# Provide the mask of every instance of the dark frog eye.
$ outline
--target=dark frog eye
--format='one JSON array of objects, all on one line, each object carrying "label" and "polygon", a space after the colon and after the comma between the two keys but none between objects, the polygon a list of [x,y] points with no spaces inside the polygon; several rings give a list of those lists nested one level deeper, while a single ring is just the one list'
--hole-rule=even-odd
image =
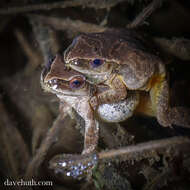
[{"label": "dark frog eye", "polygon": [[103,60],[99,59],[94,59],[94,60],[90,62],[90,65],[94,68],[95,68],[103,64],[105,62]]},{"label": "dark frog eye", "polygon": [[69,84],[72,89],[78,89],[82,88],[85,82],[85,81],[84,77],[78,76],[73,78],[72,78],[69,83]]}]

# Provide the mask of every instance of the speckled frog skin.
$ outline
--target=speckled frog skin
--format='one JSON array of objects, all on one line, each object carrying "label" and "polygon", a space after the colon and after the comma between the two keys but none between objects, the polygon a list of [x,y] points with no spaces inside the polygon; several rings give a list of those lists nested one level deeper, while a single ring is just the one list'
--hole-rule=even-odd
[{"label": "speckled frog skin", "polygon": [[[110,89],[105,85],[100,84],[96,86],[91,84],[87,82],[84,76],[80,73],[71,69],[69,71],[65,66],[65,64],[60,56],[57,55],[52,64],[47,67],[42,73],[41,80],[42,87],[47,91],[49,91],[57,95],[60,100],[60,105],[65,105],[59,107],[62,109],[61,113],[67,112],[71,114],[73,107],[79,115],[84,119],[85,123],[84,146],[83,152],[84,159],[84,163],[82,160],[74,161],[75,165],[74,166],[69,159],[73,160],[73,155],[68,155],[68,162],[65,161],[65,155],[62,162],[62,156],[58,156],[50,162],[51,169],[52,169],[56,172],[60,172],[64,175],[75,178],[80,179],[85,175],[91,172],[91,169],[96,165],[97,161],[96,154],[92,154],[93,158],[89,158],[90,161],[85,165],[87,159],[90,153],[96,151],[97,143],[98,145],[99,129],[98,123],[96,120],[97,116],[103,120],[109,122],[119,122],[124,120],[132,116],[135,112],[139,113],[138,112],[154,116],[155,114],[152,109],[150,112],[151,107],[151,103],[148,98],[137,91],[129,91],[127,98],[116,103],[104,104],[99,105],[96,111],[96,116],[94,115],[94,111],[91,106],[91,98],[93,98],[96,93],[101,93],[105,90]],[[145,110],[149,110],[146,113]]]},{"label": "speckled frog skin", "polygon": [[64,53],[64,59],[67,66],[85,75],[88,81],[93,84],[106,84],[111,88],[99,94],[91,100],[94,109],[96,109],[96,105],[104,103],[110,103],[117,102],[126,98],[127,96],[127,91],[132,90],[147,91],[149,93],[151,104],[151,108],[155,114],[159,123],[163,126],[170,127],[174,124],[186,127],[190,127],[189,114],[189,110],[182,107],[171,108],[169,100],[169,90],[165,66],[162,60],[157,56],[153,54],[147,46],[143,38],[136,33],[130,30],[126,30],[125,32],[117,30],[112,30],[100,33],[96,33],[82,34],[75,38],[71,44]]},{"label": "speckled frog skin", "polygon": [[[61,56],[57,55],[51,65],[46,71],[42,73],[41,83],[43,88],[47,91],[49,91],[57,95],[58,98],[60,99],[61,105],[64,104],[64,106],[60,106],[63,112],[71,113],[73,107],[79,115],[84,119],[85,123],[85,133],[84,148],[83,153],[89,153],[95,150],[98,140],[98,123],[94,115],[94,111],[91,107],[90,100],[96,93],[101,92],[108,88],[104,85],[95,86],[90,84],[86,81],[84,76],[80,73],[70,69],[69,71],[65,66],[62,60]],[[134,111],[137,106],[139,102],[139,96],[137,92],[132,92],[126,100],[121,101],[117,103],[99,105],[96,111],[96,115],[103,120],[109,122],[119,122],[124,120],[132,116]]]},{"label": "speckled frog skin", "polygon": [[[41,85],[45,90],[50,92],[56,94],[60,101],[60,105],[61,113],[68,112],[66,113],[71,113],[73,107],[79,115],[84,119],[85,123],[84,145],[83,154],[83,158],[88,161],[88,154],[95,151],[98,143],[99,130],[98,123],[96,120],[96,117],[108,122],[119,122],[124,120],[132,116],[134,111],[137,106],[139,102],[139,92],[131,92],[126,99],[116,103],[106,104],[99,105],[95,117],[94,111],[91,107],[90,100],[96,93],[101,92],[109,88],[105,85],[101,85],[97,86],[89,84],[85,79],[85,77],[80,73],[71,69],[66,68],[61,56],[57,55],[51,65],[47,65],[47,68],[42,72],[41,79]],[[56,172],[60,172],[64,175],[73,177],[79,179],[86,174],[89,173],[92,168],[97,162],[96,154],[94,154],[93,158],[89,158],[90,161],[85,164],[80,159],[75,166],[71,163],[73,162],[68,159],[72,158],[71,160],[76,157],[72,155],[67,155],[68,162],[62,160],[62,156],[55,157],[50,163],[50,168]]]}]

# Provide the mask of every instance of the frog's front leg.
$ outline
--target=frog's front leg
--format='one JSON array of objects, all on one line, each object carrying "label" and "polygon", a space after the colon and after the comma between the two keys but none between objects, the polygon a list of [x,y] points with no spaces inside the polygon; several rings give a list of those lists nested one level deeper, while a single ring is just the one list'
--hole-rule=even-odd
[{"label": "frog's front leg", "polygon": [[119,77],[120,76],[115,76],[109,81],[111,81],[109,85],[111,88],[100,93],[98,93],[90,99],[90,103],[92,107],[94,110],[96,109],[98,105],[110,103],[115,103],[125,99],[127,95],[127,90],[125,85]]}]

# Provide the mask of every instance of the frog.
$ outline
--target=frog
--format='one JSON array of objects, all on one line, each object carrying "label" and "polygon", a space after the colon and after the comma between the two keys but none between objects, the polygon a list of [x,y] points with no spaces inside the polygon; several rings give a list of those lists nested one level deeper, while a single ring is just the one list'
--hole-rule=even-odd
[{"label": "frog", "polygon": [[86,78],[86,80],[93,84],[105,84],[110,87],[108,90],[98,94],[98,95],[91,99],[91,103],[94,110],[100,104],[118,102],[125,99],[129,91],[143,91],[149,94],[151,105],[151,109],[156,117],[159,124],[164,127],[171,127],[174,125],[190,128],[189,112],[190,113],[189,109],[184,107],[170,107],[170,94],[168,82],[168,74],[166,70],[165,64],[162,60],[150,47],[144,38],[134,31],[127,29],[125,31],[115,30],[109,30],[98,33],[83,33],[76,37],[68,48],[64,51],[63,56],[67,67],[75,70],[83,74]]},{"label": "frog", "polygon": [[90,103],[90,99],[95,96],[96,93],[99,93],[108,88],[107,86],[103,85],[96,86],[89,83],[82,74],[74,70],[67,68],[61,56],[57,54],[54,60],[49,64],[48,63],[46,67],[43,71],[41,77],[41,85],[44,90],[48,92],[54,93],[59,98],[60,102],[60,113],[64,114],[66,112],[73,117],[72,113],[73,109],[84,119],[85,123],[84,148],[81,154],[88,154],[95,151],[98,143],[99,131],[99,124],[98,120],[103,120],[107,122],[118,122],[123,121],[132,116],[134,111],[137,106],[139,102],[139,96],[137,92],[131,93],[127,99],[117,103],[99,105],[98,110],[97,108],[96,113],[92,108]]},{"label": "frog", "polygon": [[[60,55],[56,55],[55,59],[43,70],[41,77],[41,84],[44,90],[52,93],[56,94],[60,101],[60,113],[65,114],[63,113],[67,112],[72,115],[72,108],[85,120],[84,148],[81,156],[73,154],[65,154],[61,157],[57,156],[50,161],[49,165],[49,169],[55,173],[60,173],[64,176],[73,178],[79,180],[83,178],[92,174],[92,169],[96,166],[98,162],[97,149],[99,134],[99,124],[98,119],[108,122],[119,122],[123,121],[136,114],[142,113],[148,115],[154,115],[153,111],[148,110],[150,107],[150,100],[148,99],[146,94],[135,91],[129,91],[126,99],[116,103],[103,104],[99,105],[96,111],[91,107],[90,100],[96,94],[108,89],[105,85],[95,85],[88,82],[82,74],[77,71],[70,69],[66,68],[64,61]],[[145,109],[149,111],[145,112]]]}]

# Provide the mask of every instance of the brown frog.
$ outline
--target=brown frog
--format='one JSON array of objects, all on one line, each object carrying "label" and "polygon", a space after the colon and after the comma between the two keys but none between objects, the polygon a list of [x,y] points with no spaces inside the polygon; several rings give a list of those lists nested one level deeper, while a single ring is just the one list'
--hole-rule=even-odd
[{"label": "brown frog", "polygon": [[72,70],[68,71],[65,67],[64,63],[61,58],[58,54],[50,66],[42,73],[41,82],[42,87],[47,91],[56,94],[60,101],[60,111],[63,112],[72,113],[72,108],[84,119],[85,123],[85,133],[84,148],[83,153],[88,153],[94,151],[96,147],[98,140],[98,134],[99,128],[97,123],[94,117],[93,111],[90,106],[89,102],[89,98],[91,94],[94,90],[92,86],[85,82],[85,78],[81,74],[77,72]]},{"label": "brown frog", "polygon": [[135,113],[141,113],[150,115],[154,116],[155,114],[151,108],[151,103],[146,94],[135,91],[129,91],[127,98],[116,103],[105,104],[99,105],[95,115],[90,103],[90,99],[97,93],[101,93],[105,90],[109,89],[104,85],[98,85],[96,86],[91,84],[86,81],[84,76],[80,73],[71,69],[66,68],[61,56],[57,55],[53,62],[46,69],[42,74],[41,81],[42,86],[45,90],[56,94],[60,100],[61,113],[72,113],[73,107],[77,113],[83,118],[85,122],[84,147],[82,156],[74,155],[69,154],[69,155],[60,156],[56,157],[50,161],[50,167],[55,173],[60,172],[64,176],[80,179],[91,173],[92,169],[98,162],[97,154],[87,154],[95,151],[98,143],[99,131],[97,117],[105,121],[110,122],[119,122],[124,120],[130,117]]},{"label": "brown frog", "polygon": [[89,82],[95,84],[106,84],[111,88],[106,91],[96,94],[98,95],[90,100],[92,105],[96,110],[96,106],[103,103],[117,102],[126,98],[127,96],[127,91],[132,90],[145,91],[149,92],[151,103],[151,109],[155,114],[159,123],[163,126],[172,126],[172,124],[179,125],[185,127],[190,127],[189,109],[178,107],[171,108],[169,101],[169,90],[165,65],[161,59],[150,51],[142,37],[130,30],[126,30],[125,32],[116,30],[111,30],[100,33],[96,33],[82,34],[75,38],[71,44],[64,53],[64,59],[67,66],[85,75]]},{"label": "brown frog", "polygon": [[[66,155],[62,161],[58,161],[53,159],[50,163],[50,168],[54,170],[54,173],[60,172],[64,175],[68,177],[72,177],[80,179],[86,175],[86,174],[91,173],[91,169],[95,166],[98,160],[97,156],[98,155],[94,154],[89,158],[89,162],[86,163],[86,159],[88,162],[88,153],[91,153],[95,151],[98,143],[99,131],[98,120],[97,122],[96,118],[100,118],[105,121],[110,122],[117,122],[122,121],[132,116],[134,111],[137,106],[139,102],[139,92],[131,92],[128,94],[128,98],[124,100],[117,103],[99,105],[96,114],[94,114],[94,110],[92,109],[90,104],[90,100],[97,92],[99,93],[103,91],[108,88],[104,85],[100,85],[96,86],[91,84],[86,81],[84,76],[80,73],[71,69],[66,68],[61,56],[57,55],[51,65],[47,65],[46,69],[42,72],[41,79],[41,85],[45,90],[50,92],[56,94],[60,101],[60,113],[63,114],[66,112],[72,114],[72,108],[84,119],[85,123],[85,131],[84,138],[85,136],[83,154],[78,160],[78,156],[74,155]],[[65,157],[67,158],[68,162],[65,161]]]},{"label": "brown frog", "polygon": [[[84,148],[83,153],[89,153],[95,150],[98,142],[98,132],[99,130],[98,123],[95,116],[94,111],[91,107],[90,103],[90,99],[97,93],[101,92],[108,88],[104,85],[95,86],[91,84],[86,81],[84,76],[80,73],[72,69],[68,70],[65,66],[62,60],[61,56],[57,55],[53,62],[48,67],[42,74],[41,81],[42,87],[47,91],[49,91],[57,95],[60,100],[60,107],[62,112],[72,113],[72,108],[84,119],[85,123],[85,133]],[[117,103],[100,105],[97,110],[96,116],[108,122],[117,122],[122,121],[132,116],[134,111],[137,106],[139,102],[139,96],[137,92],[129,94],[128,99],[121,101]]]}]

